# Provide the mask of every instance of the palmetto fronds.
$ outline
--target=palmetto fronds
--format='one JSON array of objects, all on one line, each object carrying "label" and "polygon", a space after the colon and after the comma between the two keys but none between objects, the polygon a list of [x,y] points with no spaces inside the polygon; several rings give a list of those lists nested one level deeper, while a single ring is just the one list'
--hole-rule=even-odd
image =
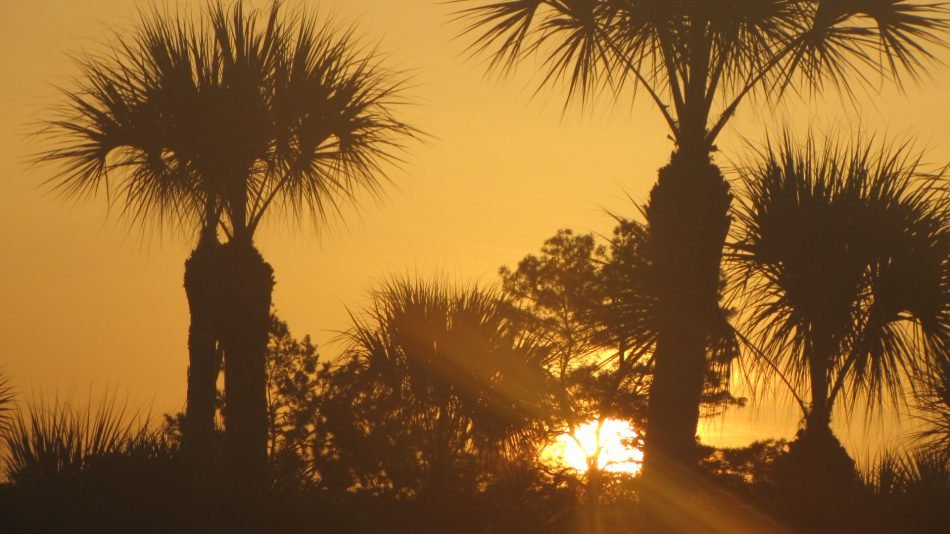
[{"label": "palmetto fronds", "polygon": [[[943,506],[941,499],[950,493],[950,458],[946,449],[940,450],[917,449],[902,454],[886,453],[867,468],[864,477],[864,483],[874,497],[892,498],[887,504],[904,504],[894,497],[904,497],[905,502],[920,505],[917,500],[934,500],[933,505]],[[894,514],[890,517],[905,519],[906,515]]]},{"label": "palmetto fronds", "polygon": [[0,433],[5,430],[13,408],[13,404],[15,399],[13,389],[10,384],[9,379],[2,375],[0,375]]},{"label": "palmetto fronds", "polygon": [[821,147],[812,139],[798,149],[787,134],[779,146],[766,146],[757,163],[741,170],[743,190],[737,214],[741,227],[730,270],[748,298],[747,328],[795,389],[821,388],[830,406],[842,391],[850,391],[852,398],[864,393],[872,406],[886,396],[897,400],[906,381],[930,363],[946,357],[950,335],[950,228],[947,221],[948,192],[939,185],[944,176],[925,173],[919,159],[906,144],[888,149],[881,143],[855,142],[850,146],[830,141]]},{"label": "palmetto fronds", "polygon": [[496,292],[478,287],[457,287],[443,281],[393,279],[377,292],[365,316],[353,316],[354,326],[345,336],[349,345],[342,362],[355,362],[363,368],[362,382],[374,390],[373,397],[388,403],[401,420],[424,432],[419,437],[433,454],[447,446],[458,453],[496,454],[500,451],[513,451],[533,442],[537,417],[542,416],[547,391],[542,364],[545,354],[541,347],[512,324]]},{"label": "palmetto fronds", "polygon": [[383,164],[394,159],[402,142],[416,132],[392,114],[401,101],[402,81],[376,64],[374,52],[361,49],[349,31],[337,31],[304,12],[286,14],[275,1],[269,11],[247,11],[240,1],[229,7],[215,1],[197,18],[183,12],[173,13],[158,8],[142,13],[140,26],[131,36],[116,35],[110,51],[81,58],[82,71],[75,87],[65,89],[67,104],[40,134],[51,144],[37,159],[60,163],[60,173],[49,182],[68,195],[93,194],[104,188],[111,200],[119,200],[134,220],[171,217],[175,223],[221,225],[228,234],[252,234],[270,207],[280,207],[293,216],[312,215],[319,221],[359,189],[377,189]]},{"label": "palmetto fronds", "polygon": [[919,382],[915,385],[916,395],[915,408],[926,427],[917,434],[917,439],[931,449],[948,455],[950,450],[950,354],[945,354],[941,361],[935,362],[921,374]]},{"label": "palmetto fronds", "polygon": [[160,433],[132,416],[112,398],[105,398],[97,408],[89,407],[84,410],[75,410],[64,404],[56,403],[51,404],[37,403],[16,414],[2,436],[7,456],[4,471],[8,480],[15,484],[41,484],[60,475],[76,475],[100,462],[123,458],[145,462],[170,457],[174,449]]},{"label": "palmetto fronds", "polygon": [[[684,121],[701,121],[693,127],[708,129],[705,141],[710,147],[741,101],[753,91],[772,99],[790,87],[803,91],[830,82],[847,90],[858,81],[877,74],[899,79],[905,74],[915,78],[931,57],[929,47],[942,45],[947,11],[944,4],[898,0],[569,0],[456,0],[461,6],[457,17],[465,22],[464,33],[473,35],[472,51],[491,54],[493,67],[509,69],[528,56],[539,55],[547,68],[544,82],[566,82],[571,95],[585,95],[607,84],[616,89],[629,82],[646,91],[660,109],[678,142],[682,140]],[[712,115],[714,105],[720,105],[717,116]]]}]

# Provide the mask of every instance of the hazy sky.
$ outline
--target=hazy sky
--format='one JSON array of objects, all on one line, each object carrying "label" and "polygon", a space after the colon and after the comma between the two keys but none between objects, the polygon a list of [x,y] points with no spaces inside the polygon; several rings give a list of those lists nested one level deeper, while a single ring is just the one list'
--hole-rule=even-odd
[{"label": "hazy sky", "polygon": [[[355,23],[368,44],[378,42],[390,66],[412,72],[414,106],[404,116],[433,137],[409,148],[404,166],[389,173],[393,183],[382,200],[367,199],[326,228],[298,228],[282,220],[267,220],[257,244],[276,271],[275,306],[295,335],[313,334],[324,356],[334,356],[333,333],[347,327],[346,308],[359,309],[373,285],[393,273],[445,273],[467,280],[494,282],[498,266],[515,263],[562,227],[608,234],[612,226],[607,210],[634,216],[629,197],[642,202],[672,147],[659,116],[644,100],[633,106],[604,99],[585,109],[574,106],[563,112],[561,94],[547,90],[533,97],[537,79],[527,65],[523,75],[505,79],[485,76],[483,62],[468,58],[450,20],[452,7],[434,0],[329,0],[311,3],[344,24]],[[47,193],[41,185],[52,169],[27,165],[29,154],[39,148],[27,135],[50,108],[62,101],[54,86],[68,85],[76,71],[68,53],[97,49],[110,32],[134,27],[137,1],[123,0],[4,0],[0,5],[0,225],[0,368],[10,376],[22,397],[72,397],[81,400],[111,388],[134,407],[158,413],[182,408],[185,394],[187,307],[182,286],[183,264],[191,249],[190,237],[144,233],[109,212],[104,201],[66,202]],[[828,97],[824,103],[798,99],[776,110],[746,106],[720,141],[722,165],[742,153],[745,139],[754,143],[787,122],[796,128],[852,128],[916,136],[933,164],[950,163],[950,67],[934,66],[932,78],[908,87],[904,95],[885,83],[882,94],[861,95],[854,107]],[[718,422],[704,438],[729,445],[794,431],[797,414],[765,407],[757,418],[751,408]],[[862,438],[859,423],[849,430],[839,429],[846,442]]]}]

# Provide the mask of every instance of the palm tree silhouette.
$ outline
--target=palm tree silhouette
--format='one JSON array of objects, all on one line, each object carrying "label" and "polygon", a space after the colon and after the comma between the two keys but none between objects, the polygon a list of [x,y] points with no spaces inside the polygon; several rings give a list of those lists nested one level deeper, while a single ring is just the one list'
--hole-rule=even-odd
[{"label": "palm tree silhouette", "polygon": [[[241,1],[229,6],[217,1],[208,6],[201,21],[155,9],[142,15],[139,28],[130,36],[117,36],[110,53],[84,57],[78,89],[66,91],[67,103],[61,115],[43,132],[55,145],[39,157],[45,161],[61,162],[61,171],[51,181],[69,195],[97,193],[102,187],[135,221],[169,221],[184,228],[200,227],[199,245],[186,265],[185,281],[191,312],[188,428],[194,441],[206,444],[213,420],[216,345],[225,355],[227,451],[233,471],[257,487],[265,481],[267,429],[264,373],[273,273],[254,246],[254,236],[267,213],[321,221],[362,189],[378,192],[383,164],[394,159],[394,150],[416,131],[393,116],[392,107],[401,103],[401,85],[352,40],[351,32],[337,32],[303,11],[286,16],[275,1],[267,11],[246,11]],[[228,241],[218,245],[219,231]]]},{"label": "palm tree silhouette", "polygon": [[925,176],[917,158],[906,145],[882,150],[877,144],[857,142],[847,146],[829,141],[821,147],[813,138],[797,148],[787,134],[779,147],[768,147],[759,164],[743,169],[743,191],[737,215],[741,227],[732,269],[748,298],[747,329],[772,364],[763,366],[764,371],[780,373],[797,392],[809,391],[809,402],[800,401],[805,414],[805,434],[829,436],[833,405],[843,397],[864,398],[872,408],[889,398],[898,403],[909,379],[946,360],[950,341],[950,224],[947,217],[948,193],[939,183],[944,175]]},{"label": "palm tree silhouette", "polygon": [[566,82],[570,97],[586,98],[603,87],[619,90],[631,84],[652,100],[669,128],[676,146],[669,165],[662,169],[645,212],[657,268],[664,275],[660,283],[660,315],[655,375],[651,390],[644,471],[648,476],[663,458],[691,466],[706,357],[704,351],[718,315],[721,254],[731,221],[728,215],[731,198],[728,185],[711,158],[717,138],[743,101],[754,95],[775,102],[789,90],[819,90],[829,83],[851,95],[854,86],[868,80],[868,69],[899,81],[904,74],[916,77],[930,56],[928,45],[940,46],[945,10],[941,4],[895,0],[859,2],[848,0],[690,1],[681,0],[455,0],[471,5],[460,10],[457,16],[468,23],[464,32],[477,34],[471,49],[493,54],[492,68],[511,69],[523,58],[540,55],[546,72],[542,83]]},{"label": "palm tree silhouette", "polygon": [[[435,532],[449,531],[452,519],[446,508],[464,488],[460,480],[466,456],[498,460],[533,448],[540,436],[539,419],[546,415],[551,395],[543,365],[548,353],[537,340],[512,322],[501,293],[477,286],[459,286],[446,281],[402,278],[389,280],[382,289],[374,293],[372,304],[363,315],[352,315],[353,326],[344,336],[348,347],[338,363],[356,365],[361,369],[358,398],[353,403],[382,403],[386,412],[380,417],[409,432],[405,445],[414,450],[412,457],[423,465],[418,491]],[[364,413],[358,406],[352,412]]]}]

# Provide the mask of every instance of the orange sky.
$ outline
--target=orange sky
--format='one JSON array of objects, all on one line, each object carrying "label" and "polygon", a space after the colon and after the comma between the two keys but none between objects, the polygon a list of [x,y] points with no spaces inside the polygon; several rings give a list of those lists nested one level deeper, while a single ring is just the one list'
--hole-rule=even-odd
[{"label": "orange sky", "polygon": [[[336,352],[327,342],[346,326],[346,307],[360,308],[373,285],[390,273],[448,273],[464,279],[493,282],[498,266],[514,264],[562,226],[608,234],[612,225],[607,210],[633,216],[628,196],[643,202],[671,148],[659,116],[644,100],[633,106],[604,99],[585,109],[575,106],[562,114],[562,96],[555,90],[532,97],[537,79],[528,64],[521,75],[502,80],[485,76],[482,62],[465,57],[463,42],[453,38],[459,28],[448,23],[452,8],[434,0],[328,0],[312,3],[344,23],[355,23],[368,42],[379,41],[390,65],[413,72],[415,104],[406,117],[433,137],[409,149],[404,167],[390,173],[394,183],[380,202],[370,198],[325,229],[297,228],[282,220],[269,220],[257,244],[276,271],[274,302],[295,335],[312,334],[326,357]],[[58,99],[54,85],[67,85],[75,70],[66,53],[95,48],[111,29],[134,25],[136,2],[129,0],[32,0],[0,4],[0,181],[0,368],[11,377],[23,398],[59,396],[81,399],[113,389],[133,407],[160,413],[181,408],[185,391],[187,308],[182,287],[183,262],[191,250],[188,237],[144,233],[107,212],[105,202],[66,202],[45,193],[41,183],[52,170],[27,166],[28,155],[37,148],[26,134]],[[720,141],[720,164],[741,153],[744,139],[756,141],[788,120],[794,127],[853,128],[916,136],[934,164],[950,162],[950,67],[936,66],[932,78],[910,86],[903,95],[886,84],[882,94],[861,95],[854,108],[832,97],[821,103],[797,101],[774,110],[745,106]],[[734,445],[770,435],[791,435],[798,415],[767,403],[758,415],[751,408],[718,421],[702,433],[708,441]],[[837,430],[847,443],[865,440],[863,424]],[[893,427],[880,439],[893,440],[907,429]],[[940,56],[950,64],[950,52]]]}]

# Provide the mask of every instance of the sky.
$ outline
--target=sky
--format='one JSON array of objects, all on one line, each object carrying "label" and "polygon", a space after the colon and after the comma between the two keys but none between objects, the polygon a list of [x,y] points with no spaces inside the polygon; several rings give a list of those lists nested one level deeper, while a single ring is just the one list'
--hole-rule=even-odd
[{"label": "sky", "polygon": [[[407,148],[402,166],[386,169],[391,182],[380,199],[366,196],[327,224],[299,226],[279,218],[266,221],[256,244],[276,271],[275,308],[296,336],[313,335],[324,357],[333,357],[340,348],[331,341],[347,326],[348,310],[356,311],[366,304],[371,289],[392,274],[440,274],[487,284],[495,282],[500,265],[513,265],[561,228],[609,235],[613,213],[635,217],[634,201],[644,202],[672,147],[659,114],[646,102],[600,98],[590,104],[565,106],[562,91],[535,91],[539,78],[529,63],[513,76],[486,75],[484,60],[468,56],[458,25],[451,22],[453,7],[437,0],[328,0],[306,3],[343,26],[352,24],[367,45],[378,44],[386,65],[409,75],[411,104],[402,115],[429,136]],[[183,264],[193,245],[189,237],[132,227],[101,199],[81,201],[59,199],[43,185],[55,169],[30,165],[30,155],[42,147],[30,134],[62,99],[56,87],[69,87],[77,68],[69,54],[102,49],[112,32],[134,29],[138,2],[127,0],[35,0],[0,3],[0,280],[0,370],[9,376],[22,399],[96,399],[107,391],[128,402],[131,409],[156,414],[182,409],[185,396],[187,307],[182,286]],[[950,54],[943,50],[929,76],[900,91],[886,83],[845,103],[830,91],[814,98],[796,97],[779,107],[745,106],[720,139],[717,161],[725,167],[780,128],[850,131],[914,138],[934,166],[950,163],[950,111],[946,92],[950,85]],[[784,403],[768,400],[703,424],[702,440],[731,447],[769,436],[791,437],[799,416]],[[888,447],[909,430],[887,415],[885,423],[838,425],[836,431],[849,446]]]}]

